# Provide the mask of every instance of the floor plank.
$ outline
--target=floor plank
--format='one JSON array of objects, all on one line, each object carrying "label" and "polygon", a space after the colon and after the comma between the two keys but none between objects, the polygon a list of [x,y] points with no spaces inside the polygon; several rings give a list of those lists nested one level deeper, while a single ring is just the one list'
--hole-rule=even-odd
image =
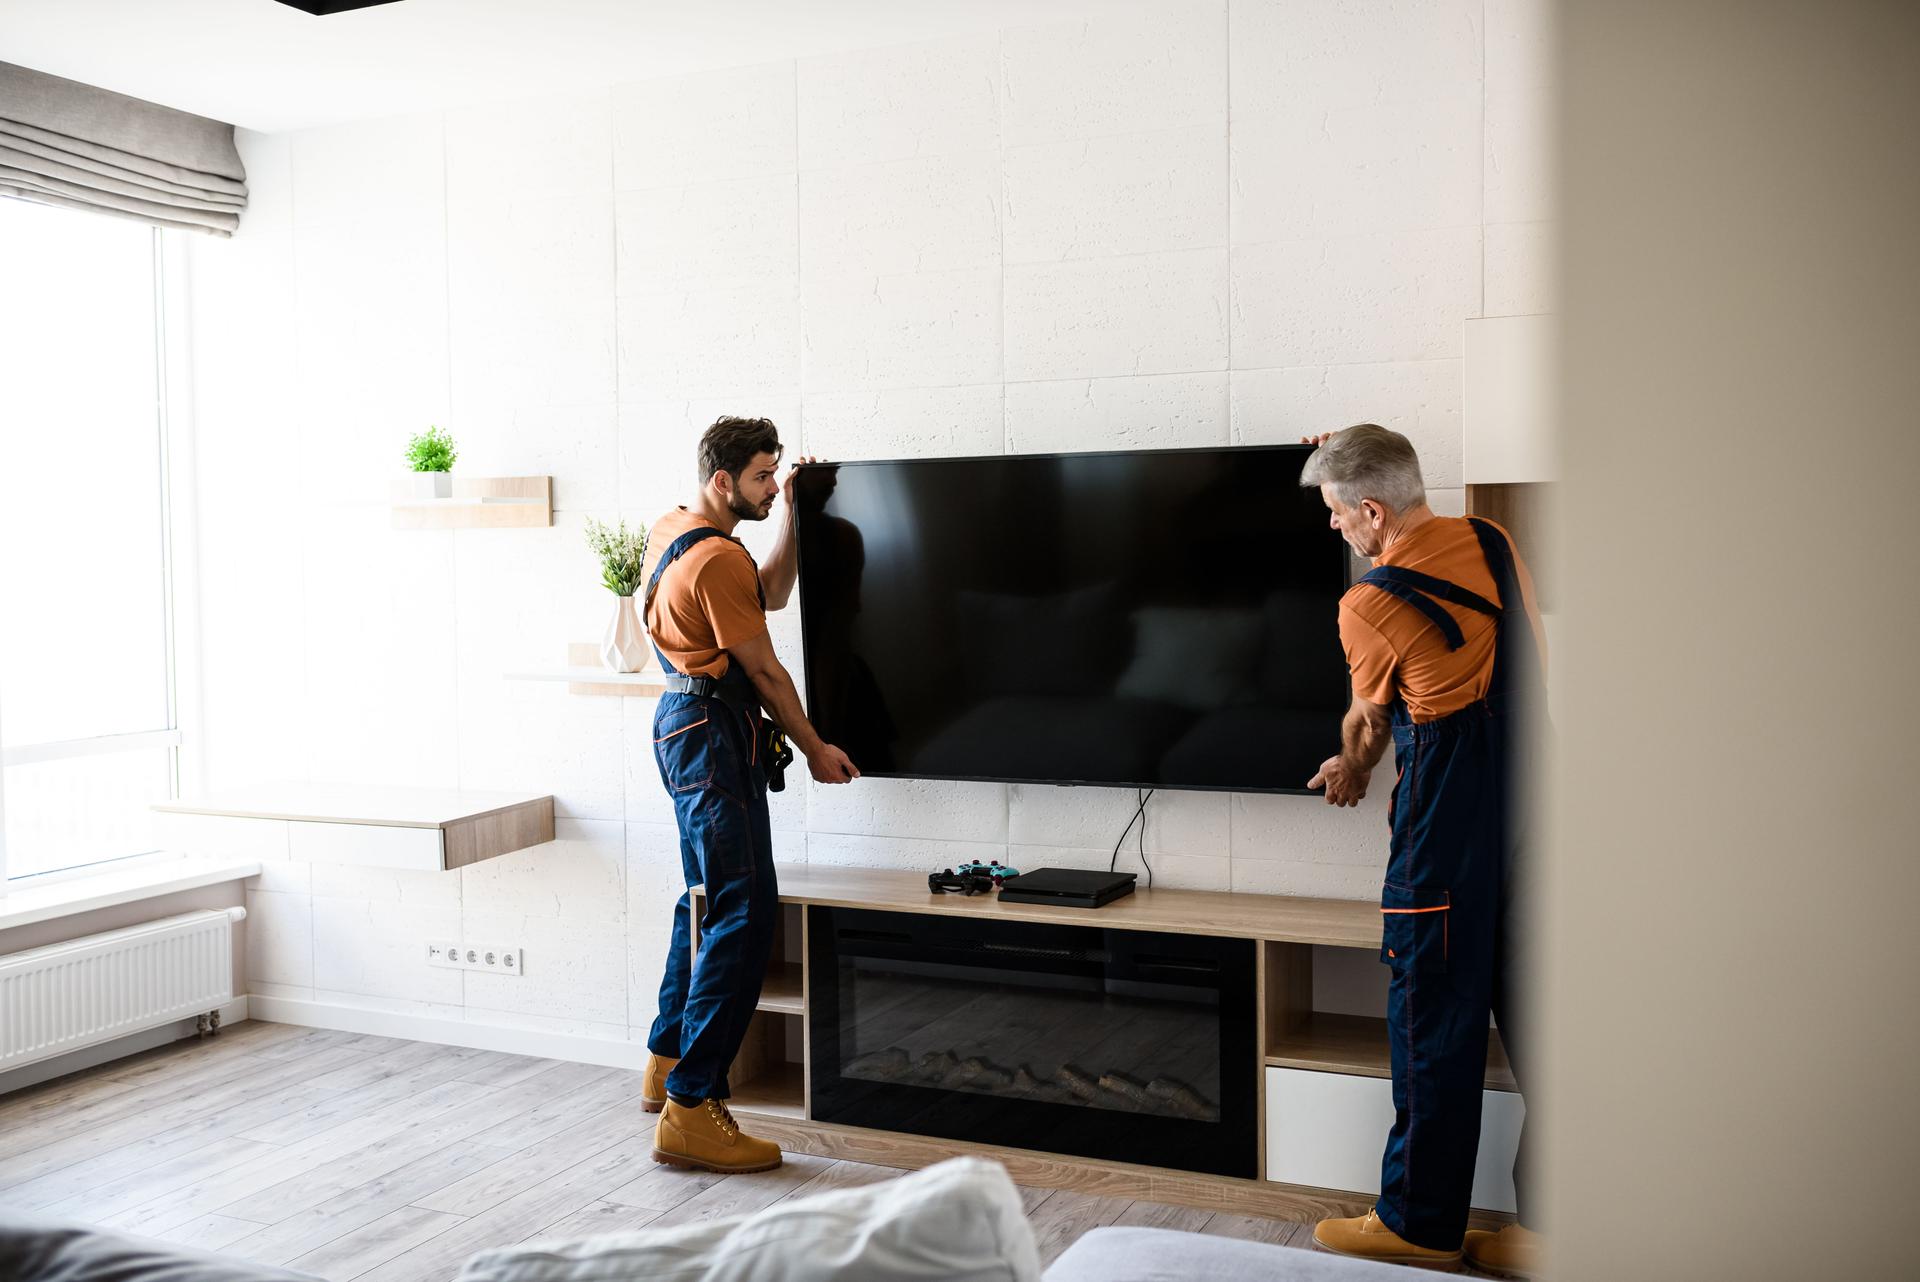
[{"label": "floor plank", "polygon": [[284,1265],[390,1213],[438,1192],[477,1165],[500,1161],[498,1150],[463,1140],[289,1216],[231,1244],[229,1252],[264,1265]]},{"label": "floor plank", "polygon": [[640,1164],[650,1161],[651,1137],[629,1139],[590,1160],[562,1172],[465,1221],[433,1239],[393,1259],[364,1275],[372,1282],[409,1282],[430,1278],[440,1282],[453,1275],[471,1254],[489,1247],[513,1243],[604,1198],[605,1192],[631,1181]]},{"label": "floor plank", "polygon": [[472,1172],[417,1202],[424,1207],[468,1216],[482,1212],[530,1186],[636,1135],[652,1136],[652,1118],[633,1104],[620,1104],[594,1114],[536,1144],[514,1152],[475,1142],[492,1157],[469,1168]]},{"label": "floor plank", "polygon": [[[158,1079],[131,1091],[0,1134],[0,1185],[9,1185],[94,1154],[123,1142],[230,1107],[233,1103],[263,1096],[297,1083],[313,1071],[324,1071],[362,1056],[364,1051],[322,1051],[306,1062],[274,1060],[243,1054],[224,1061],[212,1060],[180,1080]],[[105,1125],[119,1128],[111,1133],[95,1134]]]},{"label": "floor plank", "polygon": [[[183,1124],[140,1136],[151,1122],[150,1118],[133,1127],[117,1124],[95,1129],[86,1148],[100,1149],[92,1156],[68,1163],[0,1190],[0,1200],[26,1210],[42,1208],[199,1149],[214,1140],[239,1134],[276,1113],[304,1104],[309,1092],[305,1086],[292,1086],[241,1107],[214,1111]],[[56,1162],[85,1150],[67,1145],[53,1145],[33,1152],[44,1155],[43,1161]]]},{"label": "floor plank", "polygon": [[133,1084],[82,1072],[71,1074],[0,1096],[0,1128],[11,1128],[36,1121],[135,1089]]},{"label": "floor plank", "polygon": [[404,1206],[291,1261],[288,1267],[330,1279],[350,1279],[390,1260],[464,1222],[463,1218],[412,1206]]},{"label": "floor plank", "polygon": [[529,1235],[524,1241],[547,1240],[556,1241],[630,1231],[650,1226],[661,1213],[649,1209],[611,1201],[594,1201],[576,1212]]},{"label": "floor plank", "polygon": [[230,1247],[232,1243],[261,1230],[264,1226],[255,1222],[214,1214],[210,1214],[175,1227],[160,1236],[167,1240],[209,1251],[220,1252]]},{"label": "floor plank", "polygon": [[723,1179],[732,1178],[706,1172],[692,1171],[660,1163],[649,1163],[649,1167],[627,1183],[605,1193],[606,1199],[657,1212],[664,1212],[680,1205]]},{"label": "floor plank", "polygon": [[1277,1245],[1286,1245],[1294,1232],[1302,1226],[1294,1222],[1239,1215],[1222,1212],[1214,1215],[1201,1231],[1209,1235],[1231,1237]]},{"label": "floor plank", "polygon": [[599,1111],[630,1102],[636,1111],[643,1080],[640,1074],[590,1065],[562,1064],[522,1083],[500,1089],[527,1098],[533,1106],[473,1137],[480,1142],[511,1150],[524,1148]]},{"label": "floor plank", "polygon": [[477,1097],[437,1116],[399,1121],[390,1132],[261,1190],[223,1209],[247,1219],[272,1211],[288,1214],[308,1208],[460,1140],[476,1140],[478,1133],[525,1110],[531,1101],[502,1089],[455,1083]]},{"label": "floor plank", "polygon": [[839,1159],[780,1199],[786,1202],[820,1193],[867,1186],[890,1181],[906,1173],[899,1169]]},{"label": "floor plank", "polygon": [[1116,1226],[1158,1228],[1200,1233],[1215,1213],[1199,1208],[1176,1206],[1143,1201],[1133,1201],[1111,1223]]},{"label": "floor plank", "polygon": [[[295,1144],[284,1146],[254,1161],[192,1184],[154,1191],[158,1196],[106,1219],[107,1223],[134,1232],[153,1232],[212,1210],[247,1217],[235,1208],[235,1204],[285,1180],[299,1176],[393,1133],[396,1128],[419,1125],[485,1097],[492,1089],[457,1082],[440,1084],[415,1096],[396,1101]],[[266,1217],[271,1221],[282,1217],[273,1206]]]},{"label": "floor plank", "polygon": [[780,1167],[768,1172],[725,1178],[662,1214],[654,1223],[655,1228],[703,1223],[760,1210],[772,1205],[817,1176],[831,1164],[831,1159],[801,1154],[786,1154]]},{"label": "floor plank", "polygon": [[1026,1213],[1030,1218],[1057,1190],[1050,1188],[1022,1186],[1015,1186]]},{"label": "floor plank", "polygon": [[496,1060],[484,1065],[476,1065],[462,1071],[459,1075],[461,1079],[483,1085],[498,1086],[514,1085],[557,1066],[562,1061],[496,1052]]},{"label": "floor plank", "polygon": [[1110,1224],[1130,1206],[1129,1201],[1061,1189],[1056,1191],[1029,1217],[1039,1251],[1043,1270],[1070,1245],[1090,1230]]},{"label": "floor plank", "polygon": [[271,1146],[236,1138],[218,1139],[196,1150],[47,1206],[49,1215],[99,1221],[108,1220],[148,1201],[155,1189],[167,1191],[250,1162],[272,1151]]}]

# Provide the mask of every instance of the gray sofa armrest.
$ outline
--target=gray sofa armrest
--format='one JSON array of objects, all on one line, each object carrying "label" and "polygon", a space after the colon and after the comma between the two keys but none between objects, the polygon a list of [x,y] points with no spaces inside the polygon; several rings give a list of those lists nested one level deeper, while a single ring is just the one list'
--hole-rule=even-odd
[{"label": "gray sofa armrest", "polygon": [[1210,1282],[1387,1282],[1409,1276],[1397,1267],[1313,1251],[1173,1230],[1130,1227],[1108,1227],[1090,1231],[1060,1256],[1045,1273],[1042,1282],[1189,1282],[1203,1278]]},{"label": "gray sofa armrest", "polygon": [[257,1264],[246,1260],[216,1255],[177,1244],[129,1235],[76,1222],[0,1209],[0,1278],[10,1282],[321,1282],[311,1275]]}]

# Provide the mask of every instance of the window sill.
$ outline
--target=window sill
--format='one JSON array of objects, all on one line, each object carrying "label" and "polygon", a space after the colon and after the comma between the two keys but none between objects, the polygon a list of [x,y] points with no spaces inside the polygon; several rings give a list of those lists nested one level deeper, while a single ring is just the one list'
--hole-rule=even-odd
[{"label": "window sill", "polygon": [[253,876],[262,871],[259,862],[226,859],[184,858],[175,856],[161,858],[97,875],[76,877],[37,887],[12,889],[0,895],[0,931]]}]

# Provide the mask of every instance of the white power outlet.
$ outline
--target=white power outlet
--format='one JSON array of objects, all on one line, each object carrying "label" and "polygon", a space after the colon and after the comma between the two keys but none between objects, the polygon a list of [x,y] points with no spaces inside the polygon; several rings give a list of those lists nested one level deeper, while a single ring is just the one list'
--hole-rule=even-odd
[{"label": "white power outlet", "polygon": [[431,965],[517,976],[522,974],[524,961],[521,949],[516,946],[470,944],[447,940],[428,940],[425,945],[427,962]]}]

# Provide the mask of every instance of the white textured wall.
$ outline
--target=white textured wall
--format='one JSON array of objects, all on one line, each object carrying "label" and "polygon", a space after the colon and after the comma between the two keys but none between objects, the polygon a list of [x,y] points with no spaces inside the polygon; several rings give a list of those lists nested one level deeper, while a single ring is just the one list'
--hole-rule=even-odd
[{"label": "white textured wall", "polygon": [[[559,664],[568,642],[598,638],[611,607],[579,532],[587,515],[648,520],[689,493],[696,432],[720,412],[771,414],[793,452],[857,458],[1272,442],[1366,418],[1401,428],[1419,444],[1442,511],[1460,505],[1461,321],[1547,308],[1540,0],[1446,0],[1356,5],[1214,1],[1126,9],[1102,19],[286,135],[242,137],[254,201],[240,237],[192,246],[209,785],[279,777],[548,790],[558,798],[559,842],[448,876],[278,867],[252,891],[254,990],[620,1038],[645,1032],[678,868],[675,831],[651,758],[649,701],[570,697],[560,685],[504,682],[508,668]],[[1022,866],[1103,863],[1133,803],[1120,791],[874,780],[827,790],[798,782],[772,807],[780,859],[922,869],[991,856]],[[1146,844],[1161,885],[1365,898],[1375,894],[1385,855],[1384,789],[1356,814],[1302,798],[1163,793],[1152,804]],[[391,532],[383,499],[406,436],[432,421],[452,428],[469,475],[552,474],[557,511],[552,530]],[[454,930],[527,949],[527,977],[514,981],[426,967],[419,940]],[[777,618],[776,640],[797,670],[797,618]]]}]

